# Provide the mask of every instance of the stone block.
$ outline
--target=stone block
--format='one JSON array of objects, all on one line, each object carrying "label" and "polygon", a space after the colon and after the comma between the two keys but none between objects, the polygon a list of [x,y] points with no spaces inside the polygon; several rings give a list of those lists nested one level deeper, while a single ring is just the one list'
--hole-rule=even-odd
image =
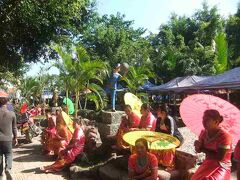
[{"label": "stone block", "polygon": [[128,177],[128,172],[121,169],[117,168],[113,165],[110,163],[107,164],[99,169],[99,175],[101,179],[106,180],[126,180],[130,179]]},{"label": "stone block", "polygon": [[176,167],[177,169],[186,170],[190,169],[195,167],[197,163],[197,156],[195,155],[190,154],[186,152],[181,151],[177,150],[179,151],[176,151]]},{"label": "stone block", "polygon": [[115,136],[118,130],[120,124],[109,124],[101,123],[97,123],[97,125],[99,132],[101,136],[102,137],[111,136]]},{"label": "stone block", "polygon": [[122,117],[124,113],[124,111],[118,111],[114,112],[108,111],[102,111],[101,114],[101,121],[102,123],[111,124],[119,124],[121,123]]}]

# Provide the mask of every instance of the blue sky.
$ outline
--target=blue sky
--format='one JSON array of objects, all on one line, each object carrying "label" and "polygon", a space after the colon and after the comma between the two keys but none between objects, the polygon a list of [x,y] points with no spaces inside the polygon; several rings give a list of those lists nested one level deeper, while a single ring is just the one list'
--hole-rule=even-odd
[{"label": "blue sky", "polygon": [[[189,16],[193,14],[196,9],[200,9],[202,5],[203,0],[97,0],[97,5],[98,11],[101,15],[108,14],[115,14],[119,12],[126,15],[126,20],[134,20],[134,25],[137,29],[137,27],[142,27],[152,32],[157,33],[160,25],[167,22],[172,12],[174,12],[179,15],[185,15]],[[240,0],[206,0],[210,6],[217,5],[220,13],[224,18],[231,14],[235,13],[237,9],[237,5]],[[39,72],[41,64],[37,63],[32,65],[27,75],[35,75]],[[57,74],[58,72],[56,68],[52,68],[49,72],[51,74]],[[45,64],[46,67],[50,64]]]}]

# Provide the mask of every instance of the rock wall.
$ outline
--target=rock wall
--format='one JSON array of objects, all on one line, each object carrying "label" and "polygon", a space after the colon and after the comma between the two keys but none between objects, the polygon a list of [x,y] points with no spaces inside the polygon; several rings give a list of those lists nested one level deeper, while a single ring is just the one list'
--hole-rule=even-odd
[{"label": "rock wall", "polygon": [[106,111],[102,111],[100,117],[100,118],[97,123],[97,124],[101,137],[115,136],[118,130],[119,126],[121,122],[122,117],[124,113],[124,111],[118,111],[114,112]]}]

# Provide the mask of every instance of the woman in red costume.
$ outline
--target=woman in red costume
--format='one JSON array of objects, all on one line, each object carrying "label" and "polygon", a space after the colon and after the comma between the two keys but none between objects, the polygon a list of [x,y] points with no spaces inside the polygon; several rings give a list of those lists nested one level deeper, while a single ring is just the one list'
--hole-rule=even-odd
[{"label": "woman in red costume", "polygon": [[80,125],[80,122],[76,122],[74,123],[75,129],[72,139],[70,143],[66,148],[65,150],[60,151],[58,158],[52,165],[43,167],[40,169],[45,172],[58,172],[60,171],[64,168],[72,163],[78,155],[82,153],[84,149],[85,140],[84,127]]},{"label": "woman in red costume", "polygon": [[147,104],[143,104],[141,107],[141,113],[142,115],[139,127],[141,129],[152,131],[155,131],[156,125],[156,121],[157,121],[156,119],[150,111],[150,106]]},{"label": "woman in red costume", "polygon": [[240,180],[240,140],[239,140],[235,149],[234,154],[234,159],[237,163],[237,180]]},{"label": "woman in red costume", "polygon": [[49,154],[50,156],[53,153],[51,148],[53,144],[54,140],[54,139],[56,136],[56,115],[52,114],[51,115],[51,111],[46,110],[46,116],[48,123],[48,127],[44,130],[42,138],[43,151]]},{"label": "woman in red costume", "polygon": [[202,164],[197,170],[195,174],[192,176],[191,180],[230,180],[231,168],[231,163],[232,143],[232,139],[230,135],[224,130],[220,127],[220,123],[223,121],[223,117],[219,113],[217,110],[205,110],[203,118],[203,125],[205,129],[200,133],[199,140],[195,141],[195,149],[197,153],[202,152],[206,153],[206,158]]},{"label": "woman in red costume", "polygon": [[126,104],[124,110],[127,116],[124,116],[121,123],[116,136],[117,140],[117,147],[121,149],[123,149],[127,147],[127,145],[122,139],[124,134],[130,131],[131,131],[132,128],[136,128],[138,127],[140,122],[140,118],[133,112],[131,106]]},{"label": "woman in red costume", "polygon": [[56,123],[56,134],[52,141],[51,145],[49,146],[49,150],[51,150],[53,151],[55,155],[59,155],[59,153],[62,149],[63,151],[69,143],[72,137],[72,133],[71,132],[67,126],[65,122],[61,112],[57,114]]},{"label": "woman in red costume", "polygon": [[129,177],[130,180],[137,180],[135,179],[142,180],[158,180],[158,163],[157,159],[155,155],[148,152],[148,144],[146,140],[142,138],[140,139],[139,139],[135,142],[136,154],[132,154],[129,159],[128,165]]}]

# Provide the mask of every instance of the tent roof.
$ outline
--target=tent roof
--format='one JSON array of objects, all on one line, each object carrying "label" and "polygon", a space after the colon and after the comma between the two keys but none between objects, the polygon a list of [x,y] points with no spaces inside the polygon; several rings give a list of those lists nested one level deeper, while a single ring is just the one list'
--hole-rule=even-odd
[{"label": "tent roof", "polygon": [[172,80],[165,84],[158,86],[152,87],[147,90],[150,92],[159,92],[176,91],[181,91],[185,89],[187,89],[191,87],[201,81],[207,78],[206,76],[188,76],[186,77],[178,77]]},{"label": "tent roof", "polygon": [[209,76],[207,79],[203,80],[198,83],[197,84],[195,88],[202,89],[210,89],[227,88],[229,89],[234,88],[240,88],[240,67],[238,67],[221,74],[213,76]]},{"label": "tent roof", "polygon": [[162,85],[149,88],[147,92],[169,92],[167,91],[180,92],[186,90],[191,90],[212,89],[219,89],[223,88],[228,89],[240,89],[240,67],[238,67],[221,74],[212,76],[196,76],[178,77]]}]

